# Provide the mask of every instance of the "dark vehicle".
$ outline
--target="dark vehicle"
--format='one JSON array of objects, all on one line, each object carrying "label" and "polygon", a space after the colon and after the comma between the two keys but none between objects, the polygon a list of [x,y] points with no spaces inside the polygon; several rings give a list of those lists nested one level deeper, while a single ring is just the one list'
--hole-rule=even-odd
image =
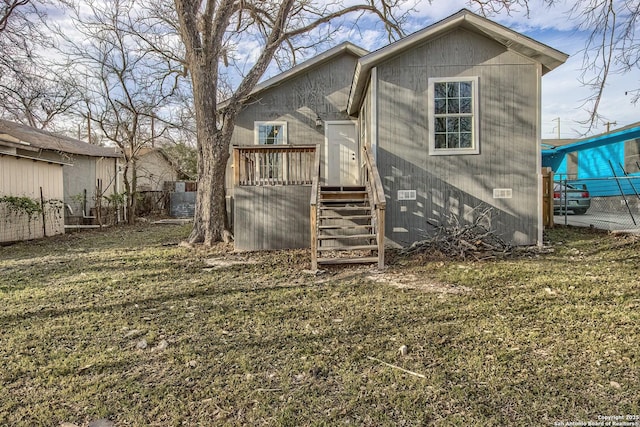
[{"label": "dark vehicle", "polygon": [[574,214],[580,215],[585,214],[590,207],[591,201],[590,195],[585,184],[564,184],[557,182],[554,185],[554,213],[560,213],[566,211],[573,211]]}]

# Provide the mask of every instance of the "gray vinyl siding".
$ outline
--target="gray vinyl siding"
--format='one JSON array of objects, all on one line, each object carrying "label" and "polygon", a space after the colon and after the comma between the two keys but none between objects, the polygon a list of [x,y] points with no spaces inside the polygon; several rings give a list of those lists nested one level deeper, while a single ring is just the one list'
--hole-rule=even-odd
[{"label": "gray vinyl siding", "polygon": [[234,203],[234,222],[236,231],[234,246],[236,250],[245,251],[304,248],[310,247],[310,206],[311,186],[254,186],[236,188]]},{"label": "gray vinyl siding", "polygon": [[[514,52],[483,36],[461,29],[457,29],[437,39],[430,41],[378,66],[378,138],[377,161],[387,199],[386,233],[390,239],[404,246],[434,233],[429,223],[444,225],[454,216],[462,222],[472,219],[474,210],[485,206],[493,208],[491,225],[505,240],[517,244],[535,244],[538,236],[537,165],[537,147],[539,64]],[[450,76],[478,76],[479,109],[478,113],[480,154],[468,155],[430,156],[428,140],[430,121],[428,117],[428,78]],[[397,201],[397,190],[417,190],[417,201]],[[494,188],[510,188],[514,193],[512,199],[493,199]]]},{"label": "gray vinyl siding", "polygon": [[357,58],[349,53],[345,54],[279,85],[261,92],[241,113],[237,120],[232,141],[233,145],[254,145],[254,121],[286,121],[288,128],[288,144],[315,144],[324,142],[324,127],[315,127],[316,114],[325,122],[329,120],[344,120],[348,119],[344,111]]}]

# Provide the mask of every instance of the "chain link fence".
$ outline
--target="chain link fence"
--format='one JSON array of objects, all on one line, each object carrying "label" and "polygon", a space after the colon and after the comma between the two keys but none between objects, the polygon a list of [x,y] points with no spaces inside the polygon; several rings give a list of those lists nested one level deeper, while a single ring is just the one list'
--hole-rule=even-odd
[{"label": "chain link fence", "polygon": [[602,230],[640,232],[640,176],[614,176],[610,177],[573,179],[569,176],[561,175],[556,175],[554,179],[554,223],[559,224],[597,228]]}]

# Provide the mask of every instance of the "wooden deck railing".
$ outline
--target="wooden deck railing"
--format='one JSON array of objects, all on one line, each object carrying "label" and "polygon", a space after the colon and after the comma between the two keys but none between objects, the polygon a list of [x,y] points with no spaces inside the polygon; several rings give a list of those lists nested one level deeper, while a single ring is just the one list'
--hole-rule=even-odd
[{"label": "wooden deck railing", "polygon": [[258,145],[254,146],[233,146],[234,185],[245,186],[288,185],[311,185],[314,177],[315,154],[318,150],[316,145]]},{"label": "wooden deck railing", "polygon": [[386,201],[381,181],[374,158],[369,147],[363,146],[364,161],[363,170],[363,179],[371,201],[373,210],[372,214],[373,218],[372,220],[376,230],[378,250],[378,269],[384,268],[384,248],[385,226],[385,219]]}]

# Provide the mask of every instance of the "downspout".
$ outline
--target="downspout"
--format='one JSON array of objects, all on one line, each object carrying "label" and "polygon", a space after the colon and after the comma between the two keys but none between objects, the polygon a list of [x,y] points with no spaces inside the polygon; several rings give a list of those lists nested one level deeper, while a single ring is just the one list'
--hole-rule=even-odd
[{"label": "downspout", "polygon": [[544,229],[542,209],[543,211],[543,200],[542,163],[541,132],[542,122],[541,118],[542,96],[541,84],[542,80],[542,64],[538,63],[536,68],[537,80],[537,89],[536,100],[537,104],[536,111],[536,134],[535,138],[536,142],[536,157],[537,197],[537,236],[537,247],[543,247],[543,233]]}]

